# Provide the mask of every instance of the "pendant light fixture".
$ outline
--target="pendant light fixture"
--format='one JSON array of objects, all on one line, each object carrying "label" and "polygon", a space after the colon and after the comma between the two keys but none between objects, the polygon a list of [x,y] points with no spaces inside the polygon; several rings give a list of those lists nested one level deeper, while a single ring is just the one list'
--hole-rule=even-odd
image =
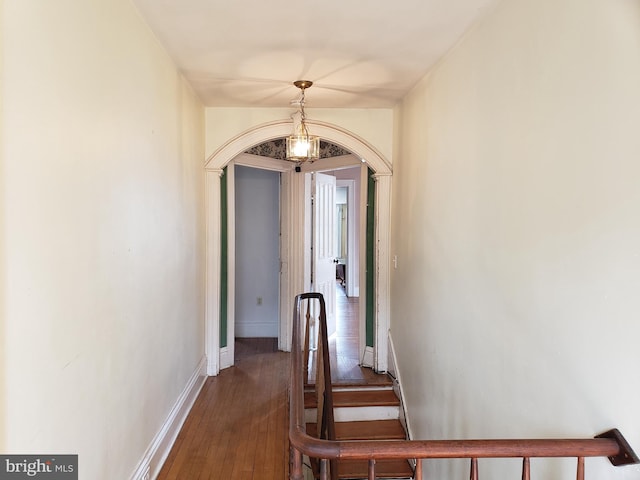
[{"label": "pendant light fixture", "polygon": [[298,166],[303,162],[307,161],[312,162],[319,158],[319,137],[310,135],[306,123],[306,118],[304,109],[305,101],[305,90],[312,86],[313,82],[306,80],[296,80],[293,84],[301,90],[301,96],[295,103],[299,106],[299,110],[293,115],[294,121],[293,133],[286,140],[286,155],[288,160],[297,162]]}]

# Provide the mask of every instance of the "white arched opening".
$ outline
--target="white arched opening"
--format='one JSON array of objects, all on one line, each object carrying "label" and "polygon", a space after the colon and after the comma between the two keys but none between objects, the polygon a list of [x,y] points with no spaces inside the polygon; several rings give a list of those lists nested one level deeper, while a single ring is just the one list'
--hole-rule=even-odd
[{"label": "white arched opening", "polygon": [[[212,154],[205,163],[206,240],[205,345],[208,375],[217,375],[225,365],[221,364],[220,335],[220,217],[220,178],[226,165],[248,149],[260,143],[288,136],[292,128],[291,120],[284,120],[257,126],[231,139]],[[375,332],[373,366],[377,371],[386,371],[388,360],[389,298],[390,187],[392,170],[390,164],[380,153],[359,137],[337,126],[326,123],[307,121],[314,134],[349,151],[366,163],[375,172],[376,186],[375,213],[375,259],[374,286],[375,308]],[[284,167],[274,164],[271,169],[281,170],[283,177],[283,224],[288,226],[288,232],[283,232],[281,286],[280,349],[290,351],[293,300],[295,295],[304,291],[304,262],[303,239],[290,233],[302,230],[304,219],[304,208],[298,201],[304,188],[303,176],[293,173],[294,163],[286,162]]]}]

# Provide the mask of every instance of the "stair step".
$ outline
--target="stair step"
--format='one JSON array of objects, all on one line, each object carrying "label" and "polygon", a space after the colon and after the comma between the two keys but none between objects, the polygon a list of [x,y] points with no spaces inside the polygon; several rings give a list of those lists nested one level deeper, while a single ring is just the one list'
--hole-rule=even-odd
[{"label": "stair step", "polygon": [[333,385],[335,387],[344,387],[342,386],[351,387],[362,387],[371,386],[378,387],[393,386],[394,383],[392,378],[387,375],[380,375],[378,379],[371,380],[365,383],[351,382],[342,381],[340,382],[334,382]]},{"label": "stair step", "polygon": [[[399,419],[400,410],[398,406],[376,406],[372,407],[358,407],[334,408],[334,419],[336,423],[340,422],[361,421],[370,421],[388,419]],[[305,409],[305,423],[311,423],[317,421],[317,409]]]},{"label": "stair step", "polygon": [[[376,478],[411,478],[414,472],[408,461],[404,460],[388,460],[384,459],[376,461]],[[364,479],[368,478],[368,462],[365,460],[340,460],[338,463],[338,477],[345,479]]]},{"label": "stair step", "polygon": [[[376,473],[376,479],[406,479],[413,478],[414,470],[407,460],[383,459],[376,461],[375,467]],[[368,479],[368,460],[338,460],[338,478],[345,479]],[[312,460],[312,469],[315,478],[319,478],[319,470],[318,461]]]},{"label": "stair step", "polygon": [[[334,408],[352,407],[379,406],[399,406],[400,402],[394,391],[390,389],[382,390],[341,390],[333,392]],[[304,395],[304,403],[305,408],[316,408],[317,405],[314,392],[306,392]]]},{"label": "stair step", "polygon": [[333,386],[382,386],[393,385],[393,378],[389,374],[386,373],[382,374],[376,374],[369,378],[365,381],[355,381],[343,380],[335,381]]},{"label": "stair step", "polygon": [[[336,440],[388,440],[392,439],[399,440],[404,440],[406,437],[404,429],[400,421],[396,419],[394,420],[358,421],[348,422],[339,422],[335,423],[336,435]],[[307,434],[314,437],[317,436],[317,423],[307,423],[306,428]]]}]

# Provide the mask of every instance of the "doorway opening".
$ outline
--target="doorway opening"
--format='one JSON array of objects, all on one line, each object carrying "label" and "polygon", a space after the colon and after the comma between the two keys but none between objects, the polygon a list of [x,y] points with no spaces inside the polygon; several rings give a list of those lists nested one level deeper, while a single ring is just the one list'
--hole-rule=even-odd
[{"label": "doorway opening", "polygon": [[[207,358],[207,374],[216,376],[220,369],[233,364],[223,358],[220,306],[221,288],[221,241],[220,236],[221,214],[221,179],[223,168],[253,146],[269,140],[286,137],[291,131],[291,120],[283,120],[257,126],[231,139],[210,156],[205,165],[206,219],[206,239],[205,346]],[[374,343],[369,360],[376,371],[386,371],[388,354],[389,297],[389,227],[391,166],[379,153],[362,140],[337,126],[318,122],[308,122],[318,136],[353,153],[354,163],[368,166],[374,174],[376,184],[375,195],[375,228],[373,232],[376,266],[371,275],[374,289],[370,299],[375,310]],[[291,347],[291,314],[295,295],[308,290],[305,241],[298,233],[304,230],[304,206],[305,176],[293,171],[295,165],[290,162],[264,161],[264,157],[243,160],[242,164],[255,166],[281,172],[281,221],[283,226],[281,238],[280,295],[280,317],[278,337],[278,349],[288,351]],[[330,160],[322,164],[327,170],[345,168],[343,164],[333,165]],[[229,264],[229,276],[233,276],[233,267]],[[232,292],[227,292],[228,297],[233,298]],[[307,171],[307,165],[303,165],[303,172]]]},{"label": "doorway opening", "polygon": [[[345,375],[357,381],[358,365],[372,366],[371,361],[367,364],[365,356],[366,348],[366,323],[364,298],[359,297],[359,284],[364,283],[367,273],[365,269],[360,267],[366,244],[365,234],[366,230],[361,222],[366,216],[366,190],[361,190],[362,178],[368,169],[354,158],[356,166],[348,165],[344,168],[323,169],[312,173],[314,188],[311,193],[313,200],[313,208],[307,208],[307,213],[312,219],[313,240],[309,245],[313,253],[310,255],[312,284],[311,290],[323,293],[326,302],[328,335],[333,344],[332,349],[340,360],[340,372],[345,368],[350,372]],[[332,244],[330,254],[322,254],[328,241]],[[330,197],[330,207],[321,208],[326,201],[326,197]],[[330,195],[325,190],[333,190]],[[312,335],[316,331],[312,325]]]},{"label": "doorway opening", "polygon": [[[241,351],[235,351],[234,360],[252,350],[244,347],[255,344],[249,339],[262,339],[262,343],[277,344],[280,314],[279,296],[280,244],[280,173],[236,164],[234,168],[234,189],[235,284],[234,317],[229,319],[229,323],[233,322],[235,345]],[[270,343],[265,339],[273,339]]]}]

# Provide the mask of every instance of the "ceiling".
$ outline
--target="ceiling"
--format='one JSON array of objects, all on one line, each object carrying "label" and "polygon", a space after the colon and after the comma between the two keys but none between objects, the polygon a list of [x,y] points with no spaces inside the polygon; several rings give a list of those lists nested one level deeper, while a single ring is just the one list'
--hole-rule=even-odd
[{"label": "ceiling", "polygon": [[300,93],[291,83],[298,79],[312,80],[315,85],[306,92],[306,105],[311,108],[347,107],[360,108],[388,108],[397,103],[459,39],[474,22],[498,0],[373,0],[356,2],[352,0],[302,0],[296,3],[279,0],[133,0],[143,17],[163,44],[206,106],[244,106],[287,107]]}]

